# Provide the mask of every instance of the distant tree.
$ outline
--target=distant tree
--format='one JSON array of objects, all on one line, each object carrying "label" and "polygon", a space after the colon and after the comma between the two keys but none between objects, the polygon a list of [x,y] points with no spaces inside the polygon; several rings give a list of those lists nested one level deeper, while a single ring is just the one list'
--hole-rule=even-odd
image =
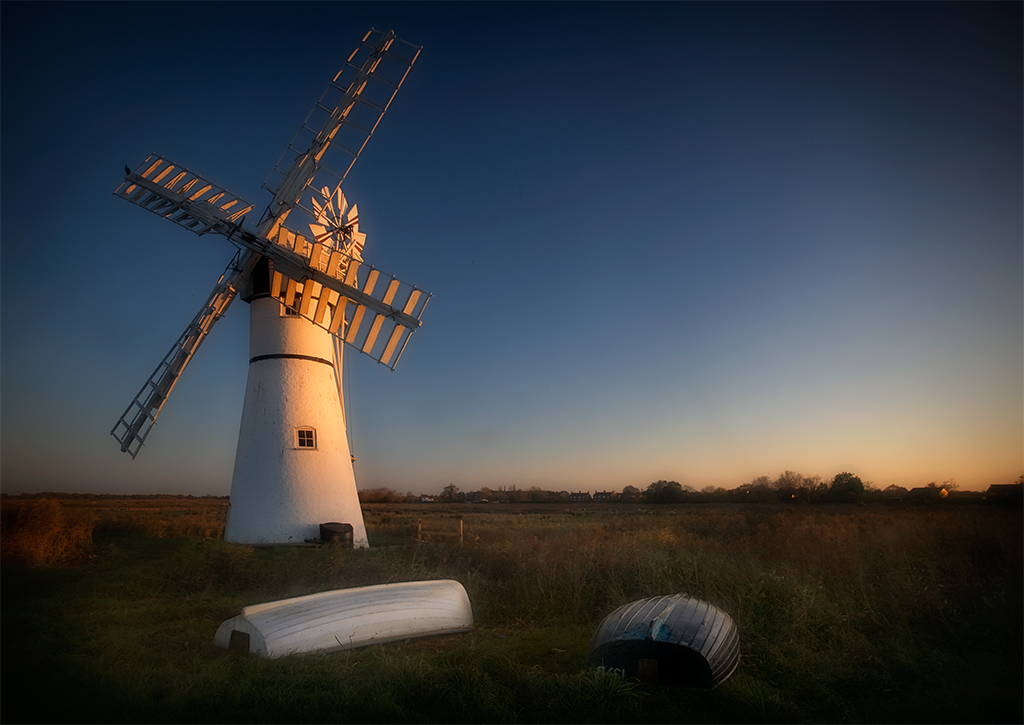
[{"label": "distant tree", "polygon": [[644,500],[648,503],[657,504],[678,503],[683,501],[685,496],[683,488],[678,482],[670,481],[660,480],[651,484],[644,492]]},{"label": "distant tree", "polygon": [[847,472],[843,472],[836,475],[833,479],[829,489],[830,498],[835,501],[840,502],[854,502],[862,500],[864,493],[864,485],[861,479],[852,473]]},{"label": "distant tree", "polygon": [[403,502],[403,496],[397,492],[389,488],[384,487],[382,488],[364,489],[358,490],[358,498],[361,503],[396,503]]},{"label": "distant tree", "polygon": [[881,489],[870,481],[865,481],[864,484],[865,488],[864,495],[864,501],[882,501],[887,500],[887,497]]},{"label": "distant tree", "polygon": [[498,490],[487,487],[482,487],[478,493],[477,491],[474,497],[467,494],[467,498],[471,500],[481,500],[485,499],[491,503],[500,502],[509,502],[509,493],[504,486],[499,486]]},{"label": "distant tree", "polygon": [[620,501],[628,502],[641,500],[643,494],[639,488],[631,485],[628,485],[623,488],[619,498]]},{"label": "distant tree", "polygon": [[755,478],[749,483],[742,484],[731,492],[731,496],[735,501],[748,503],[755,502],[768,502],[776,500],[777,494],[773,480],[767,476],[762,475]]},{"label": "distant tree", "polygon": [[779,501],[790,502],[797,500],[799,491],[803,488],[804,477],[800,474],[790,470],[787,470],[779,475],[775,480],[772,485],[776,489]]},{"label": "distant tree", "polygon": [[729,492],[723,487],[711,485],[706,485],[701,488],[699,494],[696,494],[693,500],[700,503],[721,502],[728,500]]},{"label": "distant tree", "polygon": [[824,502],[828,500],[830,495],[830,488],[831,482],[823,479],[814,487],[811,498],[815,502]]},{"label": "distant tree", "polygon": [[804,481],[804,476],[791,470],[786,470],[777,477],[774,482],[775,488],[779,490],[794,490],[802,486]]},{"label": "distant tree", "polygon": [[444,488],[439,498],[442,501],[450,503],[458,501],[460,497],[460,490],[453,482]]},{"label": "distant tree", "polygon": [[550,493],[547,491],[535,486],[530,488],[528,492],[529,502],[534,503],[544,503],[548,501],[550,497]]}]

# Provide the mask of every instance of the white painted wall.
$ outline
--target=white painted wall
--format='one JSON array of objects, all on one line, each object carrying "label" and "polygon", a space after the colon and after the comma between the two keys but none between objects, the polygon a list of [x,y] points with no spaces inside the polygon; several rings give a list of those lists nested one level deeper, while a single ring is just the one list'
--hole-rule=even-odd
[{"label": "white painted wall", "polygon": [[[232,483],[225,539],[231,542],[256,544],[273,543],[299,543],[319,536],[319,523],[340,522],[352,524],[354,546],[368,547],[349,449],[335,368],[332,338],[327,331],[302,318],[280,315],[281,305],[275,298],[261,297],[250,302],[250,359],[266,355],[299,355],[318,359],[275,358],[250,362]],[[309,427],[316,429],[316,450],[297,448],[296,428]]]}]

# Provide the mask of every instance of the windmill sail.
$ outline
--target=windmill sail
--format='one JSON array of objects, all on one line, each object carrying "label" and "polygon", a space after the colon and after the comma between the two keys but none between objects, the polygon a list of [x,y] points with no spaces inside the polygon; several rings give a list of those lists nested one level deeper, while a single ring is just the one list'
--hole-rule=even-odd
[{"label": "windmill sail", "polygon": [[331,196],[336,192],[367,143],[419,55],[421,48],[398,39],[392,31],[384,32],[371,29],[329,85],[271,171],[263,186],[274,194],[274,198],[260,222],[260,232],[272,237],[296,205],[315,218],[314,195],[325,186]]},{"label": "windmill sail", "polygon": [[[335,250],[323,274],[330,275],[333,269],[345,272],[344,293],[336,290],[337,279],[329,277],[331,284],[324,284],[308,277],[300,281],[282,271],[272,264],[270,293],[295,314],[305,317],[353,347],[392,369],[396,366],[412,332],[416,329],[430,295],[393,277],[387,278],[371,266],[360,263]],[[289,234],[282,230],[282,236]]]},{"label": "windmill sail", "polygon": [[241,228],[241,213],[251,208],[246,202],[163,157],[152,155],[117,188],[116,195],[173,221],[198,234],[216,233],[270,260],[278,282],[272,293],[290,307],[294,305],[295,295],[300,293],[298,314],[327,329],[361,352],[394,370],[411,333],[420,327],[420,319],[430,295],[360,261],[353,252],[361,248],[364,237],[355,229],[343,242],[332,237],[326,245],[278,225],[273,237],[267,238]]},{"label": "windmill sail", "polygon": [[240,224],[240,220],[252,209],[253,205],[209,182],[185,168],[157,155],[151,155],[134,172],[127,174],[124,182],[115,190],[115,194],[176,223],[200,235],[209,231],[217,224]]},{"label": "windmill sail", "polygon": [[201,344],[236,296],[241,283],[250,273],[259,256],[247,251],[235,258],[218,281],[209,298],[186,329],[178,339],[122,415],[111,432],[121,445],[122,452],[128,452],[134,459],[142,446],[170,393]]}]

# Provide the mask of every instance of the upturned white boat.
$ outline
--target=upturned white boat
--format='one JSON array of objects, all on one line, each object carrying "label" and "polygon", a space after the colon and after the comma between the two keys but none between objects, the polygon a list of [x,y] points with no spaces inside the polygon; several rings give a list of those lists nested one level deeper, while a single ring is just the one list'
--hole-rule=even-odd
[{"label": "upturned white boat", "polygon": [[226,621],[218,628],[213,644],[220,647],[245,650],[270,659],[290,654],[335,651],[412,638],[470,631],[474,625],[469,597],[461,583],[451,580],[394,583],[331,591],[244,607],[240,615]]}]

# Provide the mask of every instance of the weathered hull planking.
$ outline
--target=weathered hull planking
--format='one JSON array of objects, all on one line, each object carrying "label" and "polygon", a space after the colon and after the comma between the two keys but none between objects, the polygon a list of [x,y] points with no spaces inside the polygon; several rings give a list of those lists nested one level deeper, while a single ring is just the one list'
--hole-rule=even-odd
[{"label": "weathered hull planking", "polygon": [[708,603],[681,593],[636,601],[618,608],[604,618],[591,640],[589,662],[591,666],[616,673],[626,679],[636,679],[703,688],[712,688],[724,682],[735,670],[739,661],[739,636],[735,624],[729,615]]},{"label": "weathered hull planking", "polygon": [[222,648],[241,649],[269,658],[293,654],[341,650],[413,638],[470,631],[473,627],[473,615],[468,596],[460,583],[452,580],[438,580],[387,584],[332,591],[245,607],[240,615],[224,622],[215,635],[214,644]]}]

